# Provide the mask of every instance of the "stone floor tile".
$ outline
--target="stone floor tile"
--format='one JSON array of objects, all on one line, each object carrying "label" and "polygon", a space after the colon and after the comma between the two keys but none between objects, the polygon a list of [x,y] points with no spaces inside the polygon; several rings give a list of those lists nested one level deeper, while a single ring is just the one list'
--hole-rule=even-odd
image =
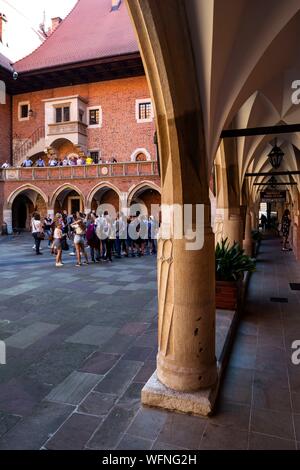
[{"label": "stone floor tile", "polygon": [[74,413],[53,436],[49,441],[45,443],[45,448],[51,450],[79,450],[84,449],[87,442],[101,422],[100,418],[76,413]]},{"label": "stone floor tile", "polygon": [[30,346],[35,342],[54,331],[58,328],[59,325],[41,322],[37,322],[23,329],[17,333],[6,339],[6,345],[11,346],[16,348],[25,349]]},{"label": "stone floor tile", "polygon": [[45,398],[46,400],[56,402],[66,403],[75,405],[80,403],[83,399],[93,388],[102,378],[100,375],[74,371],[60,384],[51,391]]}]

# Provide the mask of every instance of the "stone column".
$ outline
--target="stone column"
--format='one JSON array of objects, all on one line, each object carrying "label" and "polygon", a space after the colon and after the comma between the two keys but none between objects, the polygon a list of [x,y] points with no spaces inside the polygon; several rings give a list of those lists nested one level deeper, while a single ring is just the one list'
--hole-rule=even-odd
[{"label": "stone column", "polygon": [[127,216],[129,212],[128,203],[128,194],[127,192],[123,192],[121,193],[120,202],[120,212],[121,212],[126,216]]},{"label": "stone column", "polygon": [[257,217],[255,209],[253,209],[250,211],[251,221],[251,230],[256,230],[258,229],[257,218],[259,217]]},{"label": "stone column", "polygon": [[3,212],[3,221],[7,224],[7,228],[8,234],[13,234],[12,217],[12,210],[10,209],[4,209]]},{"label": "stone column", "polygon": [[[175,390],[188,392],[210,387],[214,385],[217,379],[215,351],[215,269],[213,261],[214,255],[214,236],[207,216],[206,220],[203,249],[195,251],[186,251],[186,240],[159,240],[158,255],[159,312],[159,349],[157,359],[157,376],[164,385]],[[209,207],[205,207],[208,215]]]},{"label": "stone column", "polygon": [[250,256],[252,255],[252,248],[253,244],[252,240],[251,221],[251,214],[249,209],[247,209],[246,215],[245,232],[245,236],[243,242],[243,247],[245,251],[246,254]]}]

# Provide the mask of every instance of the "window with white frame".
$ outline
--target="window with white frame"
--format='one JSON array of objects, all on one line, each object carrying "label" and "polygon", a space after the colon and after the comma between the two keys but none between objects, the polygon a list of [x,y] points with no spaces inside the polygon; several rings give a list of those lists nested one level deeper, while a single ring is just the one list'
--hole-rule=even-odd
[{"label": "window with white frame", "polygon": [[141,123],[152,122],[154,118],[153,108],[152,103],[150,98],[146,98],[148,99],[142,99],[136,100],[136,119],[138,123]]},{"label": "window with white frame", "polygon": [[102,110],[101,106],[95,106],[93,107],[89,107],[87,110],[87,118],[88,122],[87,123],[89,128],[100,128],[102,125]]},{"label": "window with white frame", "polygon": [[29,101],[19,102],[18,105],[18,117],[19,121],[22,121],[29,120],[29,119],[30,102]]}]

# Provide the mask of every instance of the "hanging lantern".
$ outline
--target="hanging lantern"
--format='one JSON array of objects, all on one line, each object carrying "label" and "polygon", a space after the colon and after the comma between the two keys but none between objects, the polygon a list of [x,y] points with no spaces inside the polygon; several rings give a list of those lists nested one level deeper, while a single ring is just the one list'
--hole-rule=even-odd
[{"label": "hanging lantern", "polygon": [[268,155],[268,157],[272,167],[277,170],[280,166],[281,165],[284,154],[280,147],[277,146],[277,137],[275,140],[275,144],[271,151]]}]

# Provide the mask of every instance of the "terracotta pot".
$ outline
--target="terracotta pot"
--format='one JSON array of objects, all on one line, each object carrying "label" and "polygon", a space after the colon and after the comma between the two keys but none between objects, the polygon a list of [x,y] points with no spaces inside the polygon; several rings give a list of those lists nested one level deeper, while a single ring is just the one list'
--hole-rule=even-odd
[{"label": "terracotta pot", "polygon": [[237,310],[239,301],[240,298],[241,282],[237,281],[216,281],[216,309],[233,310]]}]

